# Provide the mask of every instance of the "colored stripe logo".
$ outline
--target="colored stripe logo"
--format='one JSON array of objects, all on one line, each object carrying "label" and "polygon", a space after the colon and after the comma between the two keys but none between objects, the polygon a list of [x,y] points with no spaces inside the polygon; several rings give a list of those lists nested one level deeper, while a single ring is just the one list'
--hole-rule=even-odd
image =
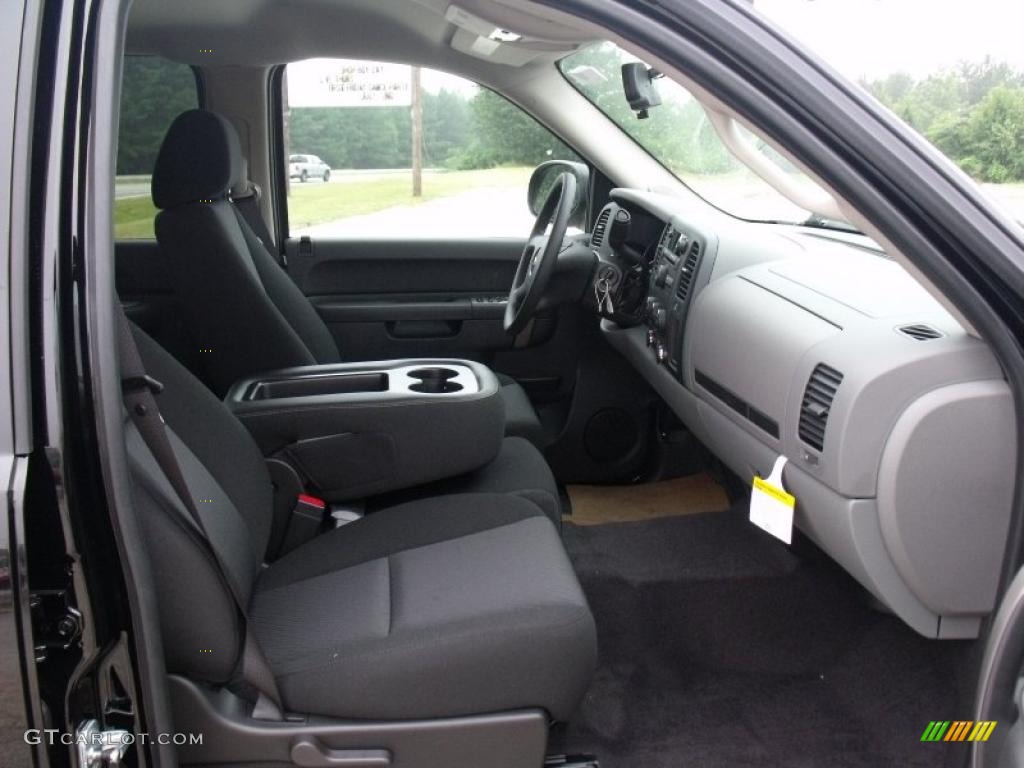
[{"label": "colored stripe logo", "polygon": [[998,721],[930,721],[920,739],[923,742],[936,742],[940,741],[953,742],[984,742],[988,740]]}]

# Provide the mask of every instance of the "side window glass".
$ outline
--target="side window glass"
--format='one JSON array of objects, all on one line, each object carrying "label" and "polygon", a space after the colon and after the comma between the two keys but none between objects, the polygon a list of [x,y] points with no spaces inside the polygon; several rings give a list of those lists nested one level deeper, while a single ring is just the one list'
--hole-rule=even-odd
[{"label": "side window glass", "polygon": [[290,236],[325,238],[400,236],[419,237],[525,237],[534,222],[526,203],[527,182],[534,167],[547,159],[579,159],[574,152],[537,121],[500,95],[462,78],[437,71],[376,62],[329,59],[315,59],[287,65],[285,80],[284,153],[289,160],[287,205]]},{"label": "side window glass", "polygon": [[159,148],[167,129],[175,117],[182,112],[200,106],[196,77],[190,66],[154,56],[125,56],[122,90],[115,189],[114,224],[115,239],[149,239],[154,237],[153,223],[156,212],[150,197],[150,178]]}]

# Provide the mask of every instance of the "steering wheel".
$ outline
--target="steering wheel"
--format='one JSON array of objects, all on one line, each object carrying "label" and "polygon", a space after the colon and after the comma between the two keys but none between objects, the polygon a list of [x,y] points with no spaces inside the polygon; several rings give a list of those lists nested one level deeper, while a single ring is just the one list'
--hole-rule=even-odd
[{"label": "steering wheel", "polygon": [[[517,335],[528,325],[536,311],[553,272],[576,200],[577,184],[576,178],[570,173],[564,172],[557,177],[538,215],[520,259],[510,292],[504,315],[504,329],[508,334]],[[545,235],[549,222],[551,226],[550,235]]]}]

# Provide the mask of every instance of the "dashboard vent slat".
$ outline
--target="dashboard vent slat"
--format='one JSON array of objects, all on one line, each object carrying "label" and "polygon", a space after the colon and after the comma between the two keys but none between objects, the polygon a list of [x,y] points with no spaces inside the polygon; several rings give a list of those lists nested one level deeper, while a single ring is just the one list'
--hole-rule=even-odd
[{"label": "dashboard vent slat", "polygon": [[688,298],[692,284],[698,268],[701,254],[701,247],[699,242],[694,239],[689,248],[684,263],[680,269],[676,294],[677,298],[684,301]]},{"label": "dashboard vent slat", "polygon": [[943,336],[942,332],[929,325],[923,324],[914,324],[903,326],[898,329],[899,332],[908,337],[917,341],[925,341],[937,339]]},{"label": "dashboard vent slat", "polygon": [[611,212],[611,208],[606,207],[600,214],[598,219],[595,223],[591,238],[591,247],[598,247],[603,243],[605,236],[608,222]]},{"label": "dashboard vent slat", "polygon": [[801,440],[808,445],[818,450],[823,450],[827,422],[835,395],[843,379],[842,373],[824,364],[817,364],[808,381],[801,405],[799,418],[798,433]]}]

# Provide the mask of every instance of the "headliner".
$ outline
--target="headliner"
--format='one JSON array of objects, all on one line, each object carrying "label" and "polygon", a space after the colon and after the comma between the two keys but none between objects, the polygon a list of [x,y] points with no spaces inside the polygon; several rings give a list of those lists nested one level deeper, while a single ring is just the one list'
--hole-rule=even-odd
[{"label": "headliner", "polygon": [[170,59],[200,66],[221,65],[264,66],[317,57],[338,57],[414,64],[459,74],[478,81],[493,83],[526,77],[535,66],[549,63],[594,38],[594,34],[567,25],[565,16],[534,5],[524,11],[524,2],[514,5],[506,0],[459,0],[458,6],[498,26],[523,34],[521,42],[502,44],[503,50],[521,61],[517,67],[455,51],[452,38],[468,35],[444,17],[450,0],[175,0],[136,0],[129,15],[127,52],[158,54]]}]

